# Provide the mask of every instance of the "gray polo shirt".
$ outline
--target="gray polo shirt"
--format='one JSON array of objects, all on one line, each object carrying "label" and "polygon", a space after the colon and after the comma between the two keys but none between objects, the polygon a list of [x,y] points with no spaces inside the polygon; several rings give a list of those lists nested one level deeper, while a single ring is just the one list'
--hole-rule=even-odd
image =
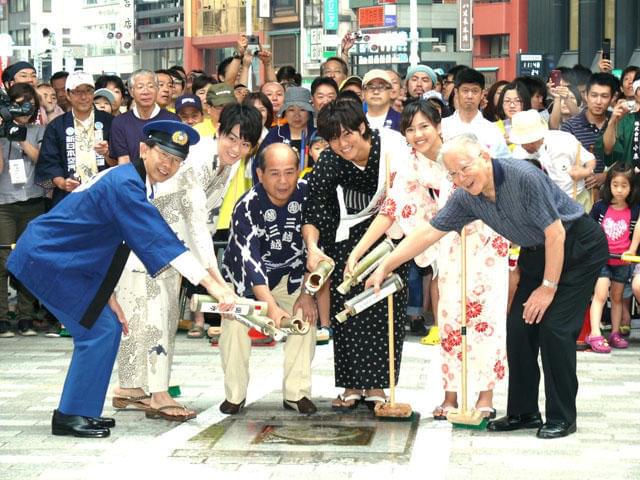
[{"label": "gray polo shirt", "polygon": [[560,218],[565,229],[569,229],[573,221],[584,215],[583,207],[574,201],[567,195],[540,170],[526,161],[507,158],[505,159],[492,159],[496,199],[495,203],[482,194],[475,196],[460,188],[455,191],[445,205],[431,221],[432,226],[441,231],[461,231],[463,226],[475,220],[480,219],[498,233],[514,243],[524,247],[542,246],[545,242],[544,229]]},{"label": "gray polo shirt", "polygon": [[[3,150],[4,162],[4,167],[0,174],[0,205],[5,205],[28,200],[34,198],[41,197],[45,194],[43,188],[34,183],[35,177],[35,163],[30,160],[20,147],[19,142],[10,142],[5,138],[0,138],[0,146]],[[9,171],[9,160],[15,159],[22,160],[24,165],[27,183],[15,184],[12,183]],[[43,138],[45,127],[33,124],[27,125],[27,134],[26,141],[32,145],[39,149]]]}]

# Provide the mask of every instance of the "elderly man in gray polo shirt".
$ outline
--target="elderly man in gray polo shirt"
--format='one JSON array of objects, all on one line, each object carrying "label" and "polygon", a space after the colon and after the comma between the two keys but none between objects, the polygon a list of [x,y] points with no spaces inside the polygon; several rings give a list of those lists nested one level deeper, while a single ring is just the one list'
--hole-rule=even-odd
[{"label": "elderly man in gray polo shirt", "polygon": [[[510,373],[507,412],[506,416],[489,423],[488,429],[492,431],[508,431],[526,428],[537,428],[538,438],[556,438],[568,435],[576,431],[576,398],[578,386],[575,345],[598,273],[608,258],[608,248],[604,234],[595,222],[586,216],[581,206],[572,200],[541,171],[528,163],[512,159],[492,159],[489,153],[473,135],[466,134],[453,138],[443,146],[441,153],[450,178],[458,188],[443,208],[431,221],[414,230],[381,265],[367,281],[367,286],[378,286],[390,272],[434,243],[450,231],[460,231],[468,223],[480,219],[500,234],[522,247],[519,263],[521,277],[507,320],[507,348]],[[540,377],[537,359],[540,350],[545,377],[546,421],[543,425],[538,406],[538,392]]]}]

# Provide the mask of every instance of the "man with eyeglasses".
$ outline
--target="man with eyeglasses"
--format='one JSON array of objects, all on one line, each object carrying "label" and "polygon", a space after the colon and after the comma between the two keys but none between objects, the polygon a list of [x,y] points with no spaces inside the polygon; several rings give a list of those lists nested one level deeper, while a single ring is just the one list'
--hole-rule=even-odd
[{"label": "man with eyeglasses", "polygon": [[67,96],[71,106],[71,110],[54,119],[46,128],[36,169],[36,178],[40,181],[51,181],[54,186],[52,201],[53,205],[57,204],[69,193],[115,162],[110,154],[108,142],[110,138],[113,117],[108,113],[96,110],[93,103],[94,83],[93,76],[83,70],[70,73],[66,82]]},{"label": "man with eyeglasses", "polygon": [[[488,431],[510,431],[522,429],[537,429],[537,437],[547,439],[563,437],[576,431],[576,399],[578,387],[575,345],[599,271],[608,259],[608,246],[603,232],[596,222],[584,214],[583,208],[569,197],[541,170],[526,162],[493,158],[481,140],[470,134],[463,134],[445,143],[440,153],[451,179],[458,188],[432,220],[415,229],[383,262],[365,284],[378,288],[386,276],[403,263],[421,252],[451,231],[459,232],[468,224],[479,219],[510,241],[522,246],[518,264],[521,276],[507,319],[507,354],[509,366],[509,390],[506,416],[489,423]],[[540,372],[537,364],[540,352],[545,381],[546,421],[543,425],[538,403]]]},{"label": "man with eyeglasses", "polygon": [[379,130],[383,128],[389,128],[393,130],[400,131],[400,122],[401,114],[391,108],[392,102],[391,98],[392,84],[392,78],[385,70],[377,69],[373,69],[366,73],[363,79],[364,99],[367,105],[367,111],[366,116],[371,128]]},{"label": "man with eyeglasses", "polygon": [[156,207],[149,202],[158,184],[172,177],[188,153],[190,144],[198,142],[199,135],[188,126],[177,122],[150,122],[144,129],[144,140],[141,146],[142,159],[135,163],[108,169],[76,189],[48,213],[32,221],[19,240],[7,263],[8,270],[27,288],[69,329],[73,338],[74,350],[58,409],[53,411],[52,434],[89,438],[107,438],[116,420],[100,416],[122,332],[128,334],[128,325],[113,292],[131,251],[135,253],[152,275],[157,275],[171,266],[194,283],[204,285],[210,294],[219,298],[225,310],[236,297],[220,294],[222,286],[211,277],[162,218]]},{"label": "man with eyeglasses", "polygon": [[128,82],[129,91],[133,98],[134,103],[129,111],[114,118],[109,147],[113,158],[117,160],[118,164],[128,163],[138,158],[140,153],[139,146],[144,137],[142,132],[145,125],[151,121],[166,120],[180,121],[178,116],[162,108],[157,104],[158,84],[158,76],[152,71],[142,69],[132,72]]},{"label": "man with eyeglasses", "polygon": [[466,68],[459,71],[455,78],[455,94],[457,101],[457,109],[453,115],[442,119],[442,136],[445,141],[463,133],[474,133],[483,144],[488,146],[494,158],[505,158],[510,156],[506,142],[499,128],[493,123],[484,118],[480,109],[485,83],[485,79],[482,73],[474,69]]}]

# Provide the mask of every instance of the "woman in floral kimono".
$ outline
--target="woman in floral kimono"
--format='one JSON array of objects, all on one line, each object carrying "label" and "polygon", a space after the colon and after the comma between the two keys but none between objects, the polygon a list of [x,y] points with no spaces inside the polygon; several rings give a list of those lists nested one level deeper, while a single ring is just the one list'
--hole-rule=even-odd
[{"label": "woman in floral kimono", "polygon": [[[506,361],[505,337],[508,275],[508,242],[481,222],[477,221],[467,228],[467,293],[468,348],[471,386],[479,391],[476,407],[487,416],[495,417],[492,401],[492,393],[497,381],[505,377]],[[385,233],[393,238],[408,234],[421,222],[429,221],[438,209],[442,207],[453,191],[453,185],[446,177],[445,168],[436,162],[442,143],[440,136],[440,114],[424,100],[408,104],[402,115],[401,130],[413,150],[409,169],[392,167],[392,185],[380,213],[355,248],[348,261],[350,269],[375,240]],[[451,232],[437,244],[429,248],[414,259],[421,268],[428,265],[436,266],[440,298],[437,315],[442,341],[442,374],[445,399],[433,412],[435,420],[444,420],[449,410],[457,407],[457,393],[461,369],[460,354],[460,236]],[[434,191],[440,191],[437,198],[433,195]]]}]

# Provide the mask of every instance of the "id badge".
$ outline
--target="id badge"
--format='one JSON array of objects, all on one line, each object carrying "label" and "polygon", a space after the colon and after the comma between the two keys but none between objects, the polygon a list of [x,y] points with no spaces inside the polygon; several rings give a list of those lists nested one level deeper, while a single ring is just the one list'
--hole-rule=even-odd
[{"label": "id badge", "polygon": [[25,184],[27,181],[26,171],[23,159],[14,159],[9,161],[9,172],[12,184]]}]

